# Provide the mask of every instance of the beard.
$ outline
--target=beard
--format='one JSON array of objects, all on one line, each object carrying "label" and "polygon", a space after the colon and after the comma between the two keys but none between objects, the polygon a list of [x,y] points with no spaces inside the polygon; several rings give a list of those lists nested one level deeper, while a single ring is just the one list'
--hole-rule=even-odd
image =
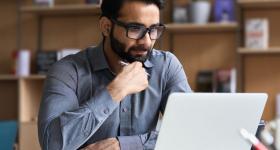
[{"label": "beard", "polygon": [[[124,61],[131,63],[137,61],[144,63],[150,56],[151,55],[152,47],[147,48],[143,45],[136,45],[129,48],[127,52],[125,50],[125,44],[122,43],[113,36],[113,33],[114,27],[113,27],[110,33],[110,42],[112,50]],[[143,56],[143,55],[134,56],[132,55],[131,54],[132,51],[143,51],[147,52],[147,54]]]}]

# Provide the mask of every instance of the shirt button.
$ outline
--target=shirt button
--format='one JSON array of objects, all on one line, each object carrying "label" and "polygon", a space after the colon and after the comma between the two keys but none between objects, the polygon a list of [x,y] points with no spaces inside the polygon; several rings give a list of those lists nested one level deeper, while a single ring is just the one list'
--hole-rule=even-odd
[{"label": "shirt button", "polygon": [[103,113],[104,111],[104,114],[108,114],[109,113],[109,109],[104,109]]},{"label": "shirt button", "polygon": [[127,112],[129,110],[126,108],[124,108],[123,107],[122,112]]}]

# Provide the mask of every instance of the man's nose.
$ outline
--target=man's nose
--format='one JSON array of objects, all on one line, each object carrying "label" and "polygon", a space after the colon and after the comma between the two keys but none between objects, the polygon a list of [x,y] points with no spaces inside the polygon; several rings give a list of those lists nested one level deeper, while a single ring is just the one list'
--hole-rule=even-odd
[{"label": "man's nose", "polygon": [[145,32],[147,33],[143,36],[144,37],[138,40],[138,44],[148,45],[152,44],[151,43],[150,33],[149,32]]}]

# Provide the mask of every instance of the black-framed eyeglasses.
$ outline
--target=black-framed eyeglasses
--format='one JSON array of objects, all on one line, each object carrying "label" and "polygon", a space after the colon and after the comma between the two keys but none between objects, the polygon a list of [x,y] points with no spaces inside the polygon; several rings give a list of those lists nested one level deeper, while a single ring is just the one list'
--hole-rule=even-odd
[{"label": "black-framed eyeglasses", "polygon": [[155,40],[159,39],[165,29],[165,26],[163,24],[159,24],[153,25],[148,28],[147,28],[143,25],[132,23],[125,23],[121,21],[119,21],[115,19],[111,19],[113,22],[114,23],[120,26],[125,28],[126,30],[126,35],[128,38],[138,40],[143,38],[146,34],[148,31],[151,40]]}]

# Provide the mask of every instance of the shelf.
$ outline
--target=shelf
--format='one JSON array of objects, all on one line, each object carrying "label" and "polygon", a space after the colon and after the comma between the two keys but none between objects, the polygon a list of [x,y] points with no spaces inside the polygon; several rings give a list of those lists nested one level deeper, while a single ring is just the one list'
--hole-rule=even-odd
[{"label": "shelf", "polygon": [[204,25],[200,25],[188,23],[172,23],[170,24],[166,24],[167,30],[167,32],[175,32],[179,33],[186,32],[213,32],[230,31],[237,31],[238,29],[238,24],[236,23],[209,23]]},{"label": "shelf", "polygon": [[34,80],[42,80],[46,79],[46,76],[44,75],[29,75],[31,76],[21,77],[20,76],[21,79]]},{"label": "shelf", "polygon": [[18,77],[14,75],[0,75],[0,81],[3,81],[8,80],[6,81],[11,80],[18,80]]},{"label": "shelf", "polygon": [[64,15],[69,14],[67,15],[80,14],[100,14],[101,10],[99,5],[87,4],[89,5],[83,4],[79,4],[81,5],[57,5],[52,7],[46,6],[24,6],[20,8],[20,11],[23,13],[29,13],[39,15]]},{"label": "shelf", "polygon": [[47,77],[44,75],[34,75],[19,77],[20,76],[5,74],[7,75],[0,75],[0,82],[1,80],[3,81],[8,80],[6,81],[11,80],[17,80],[21,79],[34,80],[43,80]]},{"label": "shelf", "polygon": [[271,48],[265,49],[257,49],[243,48],[239,48],[238,51],[239,54],[280,54],[280,46],[279,48],[275,47]]},{"label": "shelf", "polygon": [[280,6],[280,0],[239,0],[238,3],[242,8],[253,8],[264,9],[279,8]]}]

